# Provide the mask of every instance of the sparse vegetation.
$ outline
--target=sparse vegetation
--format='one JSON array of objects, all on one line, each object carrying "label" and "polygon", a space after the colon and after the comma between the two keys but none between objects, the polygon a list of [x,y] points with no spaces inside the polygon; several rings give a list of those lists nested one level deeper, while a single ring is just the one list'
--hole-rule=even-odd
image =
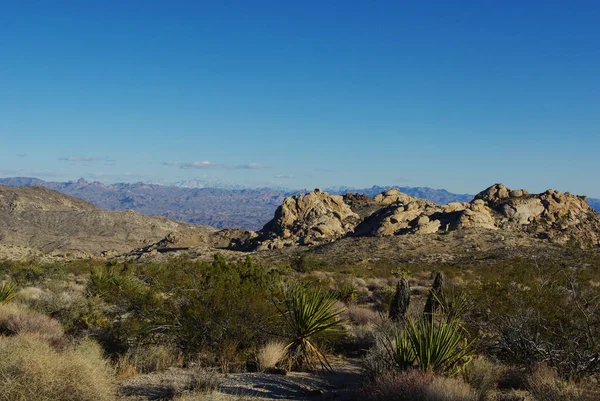
[{"label": "sparse vegetation", "polygon": [[[592,362],[596,332],[599,258],[587,252],[570,249],[565,261],[532,261],[528,259],[493,260],[482,263],[451,263],[435,265],[446,277],[444,290],[434,293],[431,320],[422,317],[431,280],[431,266],[414,264],[410,266],[411,276],[403,275],[410,292],[409,307],[401,306],[401,317],[394,322],[387,318],[395,293],[399,271],[408,271],[408,267],[375,266],[371,269],[322,267],[333,271],[310,270],[304,273],[284,266],[274,269],[263,268],[250,260],[238,262],[216,257],[211,264],[175,257],[165,263],[51,264],[2,263],[0,267],[9,282],[20,283],[11,302],[0,305],[0,342],[28,336],[45,343],[56,353],[67,358],[80,340],[96,337],[108,354],[118,381],[179,366],[187,372],[198,371],[198,384],[185,384],[185,392],[174,386],[170,394],[181,399],[210,399],[219,381],[217,371],[244,371],[246,364],[256,363],[259,370],[274,368],[331,368],[329,352],[362,359],[369,382],[366,399],[404,399],[405,394],[414,394],[414,400],[511,400],[526,396],[539,401],[548,399],[585,400],[585,379],[595,373]],[[344,326],[347,335],[333,335]],[[552,332],[540,331],[541,327],[552,328]],[[398,388],[408,389],[399,396]],[[290,342],[280,342],[284,335]]]}]

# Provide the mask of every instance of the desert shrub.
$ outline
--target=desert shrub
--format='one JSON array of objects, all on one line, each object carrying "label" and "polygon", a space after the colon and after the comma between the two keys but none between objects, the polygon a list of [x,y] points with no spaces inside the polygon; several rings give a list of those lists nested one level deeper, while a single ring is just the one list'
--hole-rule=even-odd
[{"label": "desert shrub", "polygon": [[465,382],[461,379],[457,377],[450,378],[441,376],[436,376],[429,385],[425,388],[424,395],[424,399],[427,401],[477,401],[479,398],[475,391]]},{"label": "desert shrub", "polygon": [[55,344],[61,344],[64,340],[64,334],[63,329],[59,322],[47,316],[35,311],[31,310],[24,306],[16,304],[5,304],[0,306],[0,335],[8,336],[12,336],[20,334],[35,334],[40,338]]},{"label": "desert shrub", "polygon": [[5,282],[1,284],[0,285],[0,304],[11,302],[17,295],[17,293],[18,293],[16,284],[15,284],[11,282]]},{"label": "desert shrub", "polygon": [[476,401],[477,398],[473,390],[463,381],[459,378],[448,378],[439,376],[435,376],[432,372],[426,372],[418,370],[409,370],[404,372],[394,373],[389,372],[380,376],[370,383],[366,387],[361,393],[361,399],[368,401]]},{"label": "desert shrub", "polygon": [[290,260],[290,267],[295,271],[301,273],[308,273],[317,269],[325,266],[323,262],[318,259],[313,253],[307,252],[302,252],[292,256]]},{"label": "desert shrub", "polygon": [[88,341],[59,352],[37,336],[29,334],[20,334],[14,337],[4,338],[0,343],[0,401],[26,401],[30,400],[49,401],[55,400],[74,401],[107,401],[115,399],[116,388],[109,365],[101,356],[100,348],[94,343]]},{"label": "desert shrub", "polygon": [[130,266],[126,272],[119,272],[120,279],[94,279],[89,281],[87,290],[90,295],[95,294],[113,308],[106,313],[113,325],[108,330],[111,337],[104,343],[115,352],[124,352],[129,345],[164,343],[174,344],[187,358],[202,351],[215,355],[221,364],[228,358],[264,342],[279,330],[280,322],[275,306],[271,301],[278,291],[278,273],[255,265],[250,259],[240,262],[229,262],[217,255],[212,263],[194,262],[184,259],[175,259],[166,264],[147,264]]},{"label": "desert shrub", "polygon": [[486,358],[481,356],[473,359],[465,368],[461,374],[465,380],[477,393],[479,401],[484,401],[491,400],[495,395],[494,393],[502,376],[503,372],[503,368]]},{"label": "desert shrub", "polygon": [[552,261],[534,263],[526,261],[512,261],[505,264],[501,274],[496,274],[474,283],[470,290],[474,303],[471,325],[473,331],[478,330],[486,342],[480,345],[482,349],[496,350],[496,356],[503,362],[531,367],[536,364],[546,363],[555,368],[564,377],[580,377],[600,372],[600,344],[597,340],[600,336],[600,289],[589,284],[589,267],[565,266],[558,262]]},{"label": "desert shrub", "polygon": [[347,280],[342,280],[344,281],[337,282],[332,292],[333,297],[342,302],[348,305],[355,302],[358,296],[358,287],[353,283]]},{"label": "desert shrub", "polygon": [[313,361],[317,360],[323,369],[332,370],[324,353],[317,343],[316,337],[341,328],[339,317],[342,311],[335,309],[335,299],[328,293],[317,288],[308,289],[299,285],[288,286],[284,291],[282,299],[278,304],[278,309],[287,327],[287,333],[292,340],[287,346],[292,363],[299,368],[304,366],[313,367]]},{"label": "desert shrub", "polygon": [[347,319],[351,322],[356,325],[365,325],[375,323],[380,323],[382,320],[382,315],[379,313],[369,308],[361,306],[356,306],[354,305],[347,308],[344,314]]},{"label": "desert shrub", "polygon": [[98,296],[92,296],[86,297],[79,293],[60,290],[55,292],[46,290],[37,294],[34,288],[30,287],[29,293],[23,296],[24,302],[30,305],[31,309],[35,310],[49,316],[59,321],[67,334],[76,337],[83,337],[89,334],[90,329],[96,329],[109,326],[109,322],[104,314],[104,310],[106,306]]},{"label": "desert shrub", "polygon": [[383,312],[388,312],[391,303],[394,297],[396,290],[394,286],[387,285],[380,288],[376,288],[373,292],[373,296],[377,310]]},{"label": "desert shrub", "polygon": [[278,341],[268,341],[258,352],[257,357],[259,365],[262,370],[274,367],[280,362],[284,359],[287,353],[287,349],[286,345],[282,342]]},{"label": "desert shrub", "polygon": [[36,301],[40,299],[40,297],[44,294],[44,290],[37,287],[33,287],[29,286],[31,287],[26,287],[19,290],[16,297],[18,301],[23,302],[27,304],[31,304]]},{"label": "desert shrub", "polygon": [[345,339],[344,347],[347,351],[356,353],[363,355],[376,344],[376,326],[371,324],[367,325],[350,326],[348,329],[348,335]]},{"label": "desert shrub", "polygon": [[197,393],[201,393],[205,394],[214,392],[218,390],[221,384],[221,379],[217,373],[213,370],[209,370],[200,368],[196,368],[191,370],[187,390]]},{"label": "desert shrub", "polygon": [[527,387],[533,397],[538,401],[576,401],[583,400],[582,396],[576,388],[560,378],[555,370],[544,364],[540,364],[534,368],[527,381]]},{"label": "desert shrub", "polygon": [[175,347],[163,344],[151,344],[140,346],[132,347],[124,354],[119,356],[117,363],[117,373],[122,377],[129,377],[134,376],[139,373],[148,373],[163,370],[172,367],[182,365],[180,353]]}]

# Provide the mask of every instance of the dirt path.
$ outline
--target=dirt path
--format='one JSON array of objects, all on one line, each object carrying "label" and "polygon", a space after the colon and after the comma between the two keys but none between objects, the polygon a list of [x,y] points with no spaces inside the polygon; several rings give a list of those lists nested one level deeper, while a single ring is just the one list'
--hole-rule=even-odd
[{"label": "dirt path", "polygon": [[[302,400],[337,400],[344,401],[351,400],[362,383],[362,377],[358,360],[332,360],[333,374],[318,372],[311,373],[301,372],[290,372],[286,375],[282,375],[262,373],[242,373],[222,375],[217,375],[213,378],[220,383],[218,391],[212,394],[210,399],[219,400]],[[123,401],[168,399],[179,393],[184,393],[191,376],[190,371],[182,369],[172,369],[162,372],[157,372],[132,378],[121,383],[120,390]]]}]

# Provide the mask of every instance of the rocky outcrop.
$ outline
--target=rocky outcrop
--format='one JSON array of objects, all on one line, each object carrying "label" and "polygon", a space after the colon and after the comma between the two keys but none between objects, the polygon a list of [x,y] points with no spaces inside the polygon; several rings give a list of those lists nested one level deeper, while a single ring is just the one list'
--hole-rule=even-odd
[{"label": "rocky outcrop", "polygon": [[479,193],[470,203],[457,202],[441,205],[411,197],[394,190],[386,191],[373,199],[383,207],[363,220],[354,231],[353,236],[385,236],[409,234],[424,234],[439,233],[470,228],[476,228],[492,230],[515,230],[529,232],[541,238],[546,238],[556,242],[565,242],[571,240],[587,246],[597,245],[600,238],[600,217],[587,203],[585,197],[577,196],[553,190],[549,190],[541,194],[530,194],[525,190],[512,190],[501,184],[496,184]]},{"label": "rocky outcrop", "polygon": [[325,192],[317,189],[307,194],[289,197],[285,199],[282,205],[276,210],[274,219],[265,225],[255,242],[257,249],[270,249],[296,245],[311,245],[332,240],[343,236],[354,229],[360,218],[344,201],[343,196],[331,196]]},{"label": "rocky outcrop", "polygon": [[495,213],[496,226],[503,229],[524,230],[532,233],[542,238],[547,238],[556,242],[562,242],[573,241],[584,246],[594,246],[600,244],[600,216],[589,205],[585,196],[578,196],[550,189],[540,194],[530,194],[525,190],[512,190],[501,184],[495,184],[479,194],[474,198],[486,203]]},{"label": "rocky outcrop", "polygon": [[275,218],[265,226],[261,232],[245,241],[241,241],[233,248],[251,250],[272,249],[298,245],[313,245],[334,240],[344,236],[363,237],[380,237],[411,234],[420,235],[442,233],[466,229],[507,230],[531,233],[538,238],[544,238],[557,242],[575,241],[586,246],[596,246],[600,238],[600,216],[591,209],[585,198],[552,190],[539,194],[530,194],[525,190],[512,190],[501,184],[495,184],[475,196],[471,202],[457,202],[441,205],[402,193],[396,189],[385,191],[372,198],[357,194],[347,194],[343,197],[333,196],[318,190],[305,195],[286,198],[275,214]]}]

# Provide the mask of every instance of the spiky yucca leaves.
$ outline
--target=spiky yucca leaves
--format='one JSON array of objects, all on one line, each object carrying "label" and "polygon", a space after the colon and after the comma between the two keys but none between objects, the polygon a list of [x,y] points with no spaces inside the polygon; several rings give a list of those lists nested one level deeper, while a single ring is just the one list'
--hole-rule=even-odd
[{"label": "spiky yucca leaves", "polygon": [[329,294],[317,288],[308,289],[297,284],[284,289],[284,294],[282,302],[276,306],[283,317],[291,336],[293,339],[287,346],[288,353],[294,363],[299,367],[305,366],[312,367],[313,361],[317,360],[323,369],[332,372],[333,370],[326,357],[315,341],[315,337],[324,333],[339,330],[341,326],[341,322],[338,318],[342,311],[335,309],[335,298]]},{"label": "spiky yucca leaves", "polygon": [[399,321],[393,334],[388,335],[385,343],[386,355],[393,370],[404,371],[414,367],[422,370],[451,375],[459,373],[463,366],[470,361],[473,350],[473,341],[469,341],[469,335],[462,325],[461,319],[469,308],[468,298],[462,294],[451,289],[433,295],[433,302],[439,306],[434,313],[427,313],[418,319],[406,317]]},{"label": "spiky yucca leaves", "polygon": [[17,287],[14,283],[10,282],[6,282],[0,285],[0,304],[5,303],[7,303],[11,301],[16,297],[17,293]]},{"label": "spiky yucca leaves", "polygon": [[407,331],[405,330],[396,330],[392,336],[388,336],[386,341],[383,344],[393,370],[405,371],[414,366],[416,358],[413,345]]},{"label": "spiky yucca leaves", "polygon": [[123,275],[113,269],[107,267],[102,269],[94,269],[90,274],[89,279],[86,290],[87,294],[91,296],[100,294],[107,290],[110,287],[118,287],[122,285],[125,280]]},{"label": "spiky yucca leaves", "polygon": [[467,334],[456,320],[441,319],[437,321],[425,318],[416,321],[412,319],[408,319],[406,331],[414,353],[416,363],[420,369],[440,373],[452,375],[459,373],[463,365],[469,361],[472,353],[472,349],[473,341],[469,341]]}]

